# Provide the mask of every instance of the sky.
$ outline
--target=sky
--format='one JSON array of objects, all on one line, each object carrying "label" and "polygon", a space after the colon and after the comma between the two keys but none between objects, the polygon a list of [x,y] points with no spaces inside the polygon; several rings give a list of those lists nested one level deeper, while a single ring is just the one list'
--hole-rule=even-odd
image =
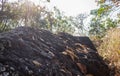
[{"label": "sky", "polygon": [[[97,8],[97,3],[96,5],[95,0],[50,0],[50,3],[45,4],[49,7],[48,8],[52,9],[55,5],[59,10],[60,8],[60,11],[63,11],[65,15],[70,16],[76,16],[81,13],[90,13],[90,10]],[[41,0],[30,0],[32,1],[36,3],[36,4],[41,2],[39,1]]]}]

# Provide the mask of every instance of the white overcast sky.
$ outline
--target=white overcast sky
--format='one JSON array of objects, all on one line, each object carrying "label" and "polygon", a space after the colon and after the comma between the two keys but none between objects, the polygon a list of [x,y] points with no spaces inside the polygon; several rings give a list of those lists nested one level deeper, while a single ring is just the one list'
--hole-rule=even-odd
[{"label": "white overcast sky", "polygon": [[[49,4],[49,8],[54,7],[55,6],[66,14],[66,15],[71,16],[76,16],[77,14],[84,13],[89,13],[90,11],[91,10],[97,8],[97,3],[96,5],[95,0],[50,0],[51,2]],[[38,3],[39,0],[33,0],[33,1]]]},{"label": "white overcast sky", "polygon": [[[47,3],[48,8],[50,8],[50,9],[55,6],[59,9],[65,13],[65,15],[71,16],[75,16],[81,13],[89,13],[90,11],[91,10],[97,8],[97,6],[95,2],[95,0],[50,0],[50,3]],[[37,4],[41,3],[40,2],[40,0],[31,0],[31,1],[36,3]],[[12,1],[16,1],[14,0],[9,0]]]},{"label": "white overcast sky", "polygon": [[84,12],[88,13],[91,11],[89,10],[95,9],[97,7],[95,1],[93,0],[51,0],[51,5],[57,6],[60,10],[65,12],[67,16],[68,15],[74,16],[81,13],[86,13]]}]

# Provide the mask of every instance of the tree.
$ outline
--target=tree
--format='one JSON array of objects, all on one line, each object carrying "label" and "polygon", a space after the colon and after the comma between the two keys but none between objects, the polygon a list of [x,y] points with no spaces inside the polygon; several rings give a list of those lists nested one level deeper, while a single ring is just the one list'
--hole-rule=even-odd
[{"label": "tree", "polygon": [[72,17],[65,16],[64,13],[63,13],[58,9],[55,7],[54,8],[54,17],[55,19],[53,25],[54,25],[53,28],[55,32],[67,32],[73,34],[75,30],[74,28],[74,24],[73,19]]},{"label": "tree", "polygon": [[16,11],[10,8],[14,7],[14,4],[8,3],[8,0],[0,0],[0,32],[4,31],[5,30],[9,30],[10,28],[9,27],[11,26],[9,26],[11,22],[12,24],[11,19],[15,19],[16,17],[15,13],[16,14],[14,11]]},{"label": "tree", "polygon": [[[39,6],[41,5],[36,5],[30,1],[26,0],[22,0],[17,2],[12,2],[12,3],[5,0],[2,0],[1,3],[2,4],[0,8],[1,8],[1,9],[0,13],[2,17],[0,18],[1,20],[0,25],[5,28],[10,29],[20,26],[28,26],[37,27],[43,29],[45,29],[56,32],[62,32],[60,31],[67,32],[74,32],[74,28],[71,26],[73,26],[72,22],[72,18],[68,17],[61,13],[59,9],[55,8],[54,7],[54,11],[50,11],[45,7]],[[1,31],[6,31],[5,29],[1,28]],[[5,15],[2,15],[2,13],[3,11],[4,12],[3,14]]]},{"label": "tree", "polygon": [[120,9],[119,11],[120,7],[120,1],[118,0],[96,0],[96,1],[100,7],[102,5],[107,5],[108,9],[107,7],[108,12],[110,10],[111,11],[110,16],[113,15],[117,10],[117,14],[120,14]]},{"label": "tree", "polygon": [[103,2],[105,3],[100,3],[99,6],[99,8],[91,11],[91,15],[93,15],[93,19],[92,17],[91,21],[89,34],[92,35],[104,36],[106,31],[107,30],[111,28],[117,27],[118,21],[119,20],[114,19],[116,18],[112,16],[113,11],[114,13],[113,5],[112,5],[108,3],[107,3]]},{"label": "tree", "polygon": [[86,18],[87,20],[88,15],[86,14],[82,14],[84,13],[80,14],[79,15],[75,17],[74,24],[77,29],[78,34],[80,35],[84,35],[87,31],[86,28],[88,27],[84,24],[86,23],[85,20]]}]

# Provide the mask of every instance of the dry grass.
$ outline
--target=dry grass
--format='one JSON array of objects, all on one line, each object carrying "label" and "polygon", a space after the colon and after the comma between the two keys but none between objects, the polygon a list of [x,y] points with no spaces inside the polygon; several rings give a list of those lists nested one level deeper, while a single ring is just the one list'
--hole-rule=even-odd
[{"label": "dry grass", "polygon": [[102,40],[103,41],[98,48],[97,48],[99,53],[104,59],[109,61],[108,65],[109,64],[112,68],[113,65],[117,70],[115,71],[117,72],[116,76],[120,76],[120,28],[116,28],[109,30],[106,35]]}]

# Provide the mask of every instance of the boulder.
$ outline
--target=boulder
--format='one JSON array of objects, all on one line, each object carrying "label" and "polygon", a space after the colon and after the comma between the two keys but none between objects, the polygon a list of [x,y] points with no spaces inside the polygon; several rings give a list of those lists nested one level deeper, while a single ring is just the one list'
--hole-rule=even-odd
[{"label": "boulder", "polygon": [[54,34],[49,31],[36,28],[28,27],[19,27],[15,29],[8,32],[1,33],[0,36],[0,76],[109,76],[109,69],[108,67],[99,55],[96,49],[88,37],[77,37],[66,33],[62,33]]}]

